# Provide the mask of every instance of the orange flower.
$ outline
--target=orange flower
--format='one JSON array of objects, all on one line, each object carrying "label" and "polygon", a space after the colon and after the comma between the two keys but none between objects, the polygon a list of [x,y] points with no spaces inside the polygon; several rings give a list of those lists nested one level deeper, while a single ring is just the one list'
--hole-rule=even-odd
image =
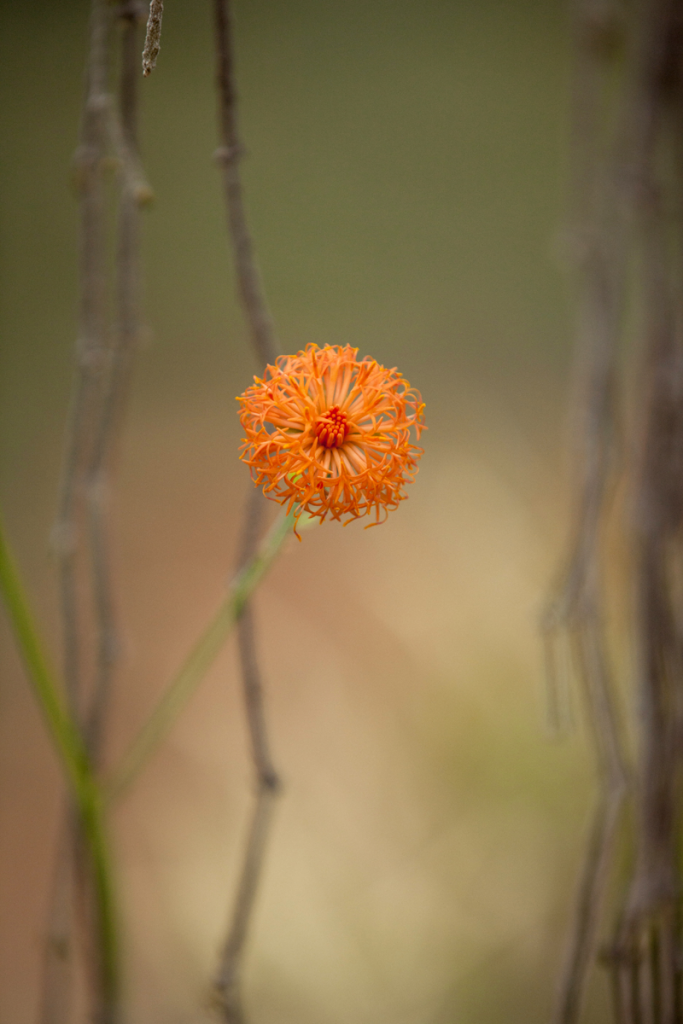
[{"label": "orange flower", "polygon": [[404,499],[403,486],[414,479],[422,449],[411,443],[411,430],[418,439],[423,426],[423,405],[420,394],[394,369],[389,370],[367,357],[358,360],[358,350],[350,347],[312,345],[292,356],[281,356],[240,398],[240,419],[246,434],[240,458],[250,467],[255,484],[262,485],[266,494],[289,508],[298,505],[297,520],[303,511],[323,521],[327,516],[345,522],[374,512],[374,526]]}]

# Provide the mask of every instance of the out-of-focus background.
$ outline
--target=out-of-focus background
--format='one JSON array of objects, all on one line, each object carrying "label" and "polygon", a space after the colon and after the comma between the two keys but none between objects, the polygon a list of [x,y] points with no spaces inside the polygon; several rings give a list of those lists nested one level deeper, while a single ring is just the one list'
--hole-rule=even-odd
[{"label": "out-of-focus background", "polygon": [[[274,751],[287,786],[278,810],[247,961],[246,994],[254,1024],[531,1024],[548,1019],[593,788],[591,755],[581,730],[561,745],[548,736],[536,619],[567,527],[567,487],[562,454],[573,311],[556,250],[564,209],[570,54],[569,18],[561,3],[444,0],[238,0],[236,7],[241,123],[250,156],[243,169],[259,257],[284,351],[309,343],[350,344],[403,372],[426,400],[425,455],[409,500],[379,529],[325,525],[291,544],[258,594],[257,609]],[[210,5],[191,0],[167,6],[158,68],[141,86],[143,158],[157,197],[144,231],[146,340],[140,353],[113,501],[119,605],[126,643],[110,729],[109,758],[113,762],[218,603],[230,574],[249,475],[239,463],[235,398],[254,372],[234,289],[217,168]],[[86,1],[7,3],[1,5],[2,140],[2,507],[39,615],[58,659],[57,591],[48,549],[71,381],[76,317],[76,209],[68,171],[77,138],[88,13]],[[234,649],[230,644],[138,784],[114,814],[131,1024],[201,1020],[236,877],[252,792]],[[0,707],[0,1022],[33,1024],[37,1010],[41,937],[62,789],[56,763],[3,621]],[[587,1021],[604,1019],[603,980],[590,990]]]}]

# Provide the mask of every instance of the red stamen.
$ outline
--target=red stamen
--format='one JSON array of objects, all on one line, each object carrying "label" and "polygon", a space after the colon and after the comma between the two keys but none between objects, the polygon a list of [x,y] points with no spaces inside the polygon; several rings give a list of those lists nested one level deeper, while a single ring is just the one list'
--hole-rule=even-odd
[{"label": "red stamen", "polygon": [[320,444],[329,449],[341,446],[350,431],[350,427],[346,413],[342,411],[335,405],[320,417],[316,424],[315,433]]}]

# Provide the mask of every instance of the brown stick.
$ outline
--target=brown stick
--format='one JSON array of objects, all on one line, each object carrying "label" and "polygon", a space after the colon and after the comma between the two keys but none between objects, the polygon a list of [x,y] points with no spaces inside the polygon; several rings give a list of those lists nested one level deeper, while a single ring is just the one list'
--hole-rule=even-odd
[{"label": "brown stick", "polygon": [[[105,377],[93,429],[93,439],[85,481],[90,545],[92,585],[97,635],[96,664],[90,702],[82,724],[87,751],[94,765],[100,765],[113,675],[119,647],[111,566],[111,542],[107,502],[112,459],[127,395],[133,357],[139,332],[140,224],[140,205],[148,197],[139,184],[139,175],[131,173],[131,166],[138,167],[137,132],[138,27],[141,20],[141,10],[135,0],[128,0],[118,7],[117,14],[122,23],[119,98],[120,137],[125,151],[121,156],[121,182],[116,260],[116,325],[110,336]],[[104,1024],[115,1024],[121,1007],[105,1003],[103,988],[100,993],[99,1016]],[[86,935],[91,934],[94,921],[94,904],[84,887],[83,896]],[[110,109],[109,127],[117,113]],[[88,879],[86,859],[81,856]]]},{"label": "brown stick", "polygon": [[[242,1024],[244,1017],[241,990],[241,966],[262,871],[269,832],[274,798],[279,791],[279,781],[271,756],[263,704],[263,690],[256,652],[255,630],[251,606],[246,606],[238,627],[238,641],[242,681],[256,785],[256,797],[230,924],[214,985],[215,1004],[225,1024]],[[246,218],[239,165],[243,150],[238,133],[230,0],[214,0],[219,118],[221,145],[216,154],[222,169],[229,234],[233,248],[239,293],[259,368],[276,360],[278,347],[254,253],[254,249]],[[266,502],[259,491],[253,490],[248,501],[238,561],[238,570],[248,562],[257,548]]]},{"label": "brown stick", "polygon": [[53,876],[51,880],[50,900],[44,950],[40,1016],[41,1024],[64,1024],[69,1020],[73,964],[73,847],[74,825],[72,819],[72,806],[68,803],[65,807],[53,865]]},{"label": "brown stick", "polygon": [[[656,171],[652,166],[639,191],[643,238],[643,273],[646,304],[646,355],[642,374],[645,396],[643,436],[636,494],[636,624],[639,660],[639,696],[641,727],[640,781],[638,805],[638,854],[627,907],[626,926],[634,935],[645,932],[650,943],[642,964],[644,1004],[651,1003],[650,1020],[673,1024],[681,999],[677,936],[672,932],[673,909],[678,898],[677,828],[680,818],[677,777],[680,761],[680,693],[683,686],[683,661],[677,623],[680,612],[670,585],[669,564],[683,519],[683,342],[676,318],[670,279],[670,252]],[[656,39],[658,54],[665,57],[666,44]],[[665,35],[672,29],[665,22],[661,27]]]},{"label": "brown stick", "polygon": [[118,125],[115,135],[121,146],[121,188],[118,217],[118,239],[116,257],[116,321],[108,353],[107,372],[95,427],[93,443],[86,478],[90,548],[92,561],[92,585],[96,611],[97,635],[96,677],[87,718],[86,739],[91,756],[97,764],[100,760],[104,728],[114,669],[120,648],[110,563],[110,530],[108,522],[108,502],[112,464],[128,393],[133,362],[140,330],[140,254],[141,208],[151,194],[148,188],[143,187],[137,140],[138,98],[138,36],[142,10],[134,0],[130,0],[117,11],[122,22],[118,116],[113,110],[110,122]]},{"label": "brown stick", "polygon": [[[83,709],[81,670],[81,628],[78,608],[76,566],[82,546],[79,529],[85,469],[88,458],[94,412],[104,364],[106,324],[105,201],[102,176],[102,163],[106,148],[106,124],[108,104],[110,9],[105,0],[92,0],[89,49],[80,142],[73,161],[80,206],[80,303],[75,377],[65,444],[57,517],[51,536],[58,567],[64,654],[64,675],[71,714],[78,721]],[[67,956],[71,921],[66,900],[74,864],[77,827],[70,806],[65,815],[68,822],[59,841],[54,872],[52,900],[46,939],[41,1017],[44,1024],[63,1024],[69,1017],[71,971]]]},{"label": "brown stick", "polygon": [[92,430],[93,407],[103,371],[106,342],[106,285],[104,200],[102,162],[106,148],[106,128],[108,105],[108,37],[110,29],[110,10],[105,0],[93,0],[91,17],[90,44],[80,142],[74,158],[75,177],[80,199],[80,303],[76,377],[66,438],[57,518],[53,530],[53,541],[59,569],[64,639],[64,672],[70,705],[73,711],[80,711],[81,698],[80,687],[79,628],[76,600],[75,561],[80,544],[78,533],[79,505]]},{"label": "brown stick", "polygon": [[553,1018],[554,1024],[569,1024],[579,1019],[586,980],[598,947],[599,928],[625,803],[628,793],[628,778],[617,715],[612,694],[612,685],[603,647],[604,643],[595,616],[591,615],[574,628],[574,644],[579,676],[592,729],[598,765],[599,794],[587,840],[583,866],[574,905],[574,918],[569,937]]},{"label": "brown stick", "polygon": [[[108,89],[107,50],[111,8],[106,4],[94,4],[91,52],[82,145],[80,149],[82,201],[82,299],[81,336],[88,339],[88,359],[81,360],[62,493],[59,534],[64,535],[69,514],[75,523],[80,497],[86,495],[97,641],[95,677],[87,704],[77,672],[79,629],[73,606],[64,604],[67,659],[71,709],[84,731],[87,748],[94,763],[100,761],[108,698],[118,646],[109,560],[109,542],[106,518],[106,465],[113,443],[128,378],[131,352],[138,329],[137,297],[138,291],[139,205],[149,197],[137,156],[136,128],[137,28],[141,15],[140,6],[131,0],[115,9],[123,24],[120,93],[120,113],[113,109]],[[57,857],[46,951],[42,1019],[45,1024],[63,1024],[68,1018],[72,968],[69,958],[74,917],[68,894],[77,899],[87,958],[90,964],[97,1018],[115,1021],[119,1008],[108,1004],[104,986],[100,985],[95,912],[89,896],[89,866],[80,842],[79,829],[71,808],[67,807]],[[104,200],[100,175],[107,142],[112,143],[121,163],[122,193],[119,219],[117,327],[110,337],[105,329],[106,310],[104,248]],[[68,594],[75,583],[73,557],[62,568]]]},{"label": "brown stick", "polygon": [[160,45],[163,11],[163,0],[151,0],[142,58],[143,76],[148,77],[156,66],[156,62],[160,49]]},{"label": "brown stick", "polygon": [[[280,782],[271,756],[264,712],[262,681],[257,659],[252,607],[246,606],[238,627],[238,643],[245,704],[256,783],[256,795],[229,927],[214,984],[214,1000],[225,1024],[244,1024],[241,988],[241,968],[264,861],[274,801],[280,790]],[[249,561],[257,544],[266,501],[258,490],[252,490],[247,508],[241,548],[238,560],[238,571]]]},{"label": "brown stick", "polygon": [[244,152],[238,130],[236,93],[232,36],[232,20],[229,0],[214,0],[217,71],[217,83],[220,103],[219,118],[221,145],[215,155],[221,166],[229,231],[233,249],[240,296],[259,368],[274,362],[279,350],[261,279],[247,222],[239,165]]},{"label": "brown stick", "polygon": [[[608,665],[599,614],[604,603],[603,585],[598,586],[603,546],[599,533],[604,523],[609,480],[604,412],[616,373],[613,355],[606,361],[601,357],[621,334],[613,299],[625,289],[625,263],[640,240],[643,260],[634,279],[645,300],[646,357],[635,393],[643,433],[635,485],[637,511],[631,570],[636,600],[634,628],[639,656],[638,680],[641,742],[637,777],[636,866],[615,934],[604,955],[611,974],[616,1024],[680,1024],[682,1018],[680,921],[677,909],[680,881],[675,838],[680,815],[680,742],[683,705],[683,654],[681,594],[671,586],[673,558],[679,559],[683,521],[683,317],[680,282],[683,272],[681,245],[673,246],[663,203],[678,203],[681,190],[680,118],[675,124],[668,112],[674,102],[683,110],[681,63],[681,17],[679,0],[644,0],[633,36],[635,46],[626,59],[624,126],[616,149],[615,170],[605,177],[610,188],[596,191],[590,174],[585,175],[580,189],[597,197],[591,215],[599,260],[587,265],[584,292],[599,313],[601,304],[608,317],[598,318],[587,349],[593,353],[593,371],[589,376],[588,427],[581,460],[584,474],[573,553],[564,582],[545,622],[549,628],[573,626],[580,648],[580,674],[588,691],[603,792],[587,853],[587,866],[577,900],[576,918],[555,1018],[563,1024],[576,1020],[600,921],[600,912],[616,838],[618,812],[625,795],[626,775],[613,715],[604,704],[611,691],[600,682]],[[575,133],[586,147],[596,146],[594,114],[600,103],[597,95],[582,107],[594,121],[587,131]],[[592,158],[599,173],[601,160]]]},{"label": "brown stick", "polygon": [[579,278],[579,311],[577,331],[576,435],[578,475],[572,539],[565,569],[545,612],[542,625],[548,645],[557,645],[559,633],[570,636],[597,759],[599,792],[589,832],[553,1017],[554,1024],[573,1024],[578,1020],[588,976],[597,951],[600,925],[628,785],[626,765],[601,617],[603,583],[599,548],[610,503],[616,468],[615,382],[626,270],[625,240],[628,226],[621,209],[618,171],[604,169],[599,128],[611,34],[616,31],[614,11],[590,0],[575,3],[575,42],[572,203],[574,252]]}]

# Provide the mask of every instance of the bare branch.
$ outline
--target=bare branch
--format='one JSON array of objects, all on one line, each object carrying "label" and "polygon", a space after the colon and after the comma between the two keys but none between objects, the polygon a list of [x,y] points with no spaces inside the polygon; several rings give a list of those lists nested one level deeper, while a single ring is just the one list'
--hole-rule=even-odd
[{"label": "bare branch", "polygon": [[[227,938],[223,948],[218,972],[214,984],[214,1004],[219,1011],[225,1024],[244,1024],[241,991],[241,968],[248,932],[262,871],[272,812],[273,801],[280,791],[280,783],[271,755],[263,704],[263,687],[257,659],[253,613],[250,605],[246,605],[238,626],[238,642],[245,708],[248,722],[256,786],[256,793],[252,820],[244,855]],[[238,558],[238,571],[248,564],[257,548],[266,500],[259,490],[253,489],[250,494],[245,516],[242,541]]]},{"label": "bare branch", "polygon": [[[137,156],[135,87],[137,59],[136,27],[141,13],[134,0],[120,5],[115,12],[123,22],[120,99],[120,115],[114,111],[108,88],[109,35],[112,15],[109,4],[95,0],[92,17],[91,46],[81,144],[76,159],[82,206],[80,356],[60,502],[60,515],[55,529],[60,553],[67,674],[71,712],[81,725],[91,762],[96,765],[101,757],[104,722],[118,642],[114,617],[107,528],[105,520],[106,463],[129,374],[130,353],[137,333],[139,206],[149,195]],[[100,933],[92,867],[83,849],[78,821],[68,805],[56,865],[45,961],[43,1024],[63,1024],[69,1017],[71,927],[75,916],[67,908],[70,894],[79,900],[86,958],[91,964],[97,1016],[103,1021],[113,1021],[118,1011],[117,995],[110,989],[103,950],[98,948]],[[76,618],[75,587],[76,526],[82,496],[86,496],[97,637],[96,676],[88,698],[81,691],[78,660],[79,625]],[[119,223],[117,327],[112,337],[106,330],[106,266],[102,164],[108,142],[112,142],[121,159],[123,185]]]},{"label": "bare branch", "polygon": [[243,1024],[245,1018],[242,1004],[241,981],[241,970],[243,954],[261,874],[263,861],[269,833],[274,798],[277,794],[276,788],[260,786],[257,793],[238,886],[229,933],[222,953],[220,967],[214,985],[214,1002],[225,1024]]},{"label": "bare branch", "polygon": [[96,762],[100,760],[103,732],[113,673],[120,646],[115,616],[107,509],[111,467],[128,393],[133,361],[140,331],[140,261],[141,205],[151,193],[144,180],[138,152],[137,131],[137,65],[139,10],[133,2],[118,9],[122,22],[118,120],[111,116],[107,125],[117,124],[120,145],[124,153],[118,216],[118,240],[116,256],[116,324],[112,333],[107,362],[107,371],[96,423],[86,480],[93,588],[98,636],[96,677],[86,725],[86,737],[91,756]]},{"label": "bare branch", "polygon": [[143,51],[142,60],[143,74],[146,78],[156,68],[156,62],[160,49],[160,45],[163,11],[163,0],[151,0],[146,30],[146,34]]},{"label": "bare branch", "polygon": [[124,131],[122,125],[124,111],[117,112],[114,108],[110,107],[108,123],[109,137],[112,149],[120,163],[126,194],[141,206],[148,205],[154,198],[154,194],[146,178],[145,174],[136,145],[131,143],[129,133]]},{"label": "bare branch", "polygon": [[642,258],[633,277],[644,300],[643,332],[645,356],[635,391],[641,435],[635,485],[636,510],[631,569],[636,600],[633,628],[638,650],[638,680],[641,741],[637,776],[636,865],[613,938],[601,955],[610,971],[616,1024],[678,1024],[683,1016],[683,991],[681,983],[680,874],[677,853],[680,802],[681,722],[683,718],[683,592],[671,578],[683,552],[683,304],[683,255],[679,239],[673,244],[669,211],[680,203],[683,162],[679,136],[683,104],[683,78],[680,59],[683,25],[677,0],[645,0],[633,33],[634,47],[626,59],[623,126],[605,188],[594,186],[604,160],[597,151],[600,133],[594,119],[601,97],[583,98],[584,123],[577,128],[575,147],[595,169],[580,180],[594,248],[584,268],[583,295],[593,329],[585,333],[591,368],[587,381],[581,464],[583,468],[574,541],[568,569],[544,622],[547,630],[572,630],[592,723],[601,781],[601,796],[592,829],[555,1021],[568,1024],[578,1018],[582,993],[596,943],[621,810],[627,791],[627,775],[612,697],[603,625],[604,585],[601,581],[602,539],[611,475],[610,460],[616,343],[622,331],[618,315],[626,285],[626,266],[638,244]]},{"label": "bare branch", "polygon": [[246,218],[239,164],[244,151],[239,135],[237,117],[237,97],[235,84],[232,33],[232,18],[229,0],[214,0],[217,76],[220,110],[219,127],[222,146],[215,152],[222,171],[229,230],[233,248],[240,295],[259,368],[275,361],[278,351],[272,319],[269,312]]},{"label": "bare branch", "polygon": [[604,658],[603,641],[595,622],[588,621],[575,631],[573,639],[579,677],[583,687],[598,760],[600,790],[587,840],[583,866],[575,902],[574,915],[553,1019],[556,1024],[568,1024],[578,1019],[586,978],[598,948],[599,928],[623,810],[629,787],[616,711],[613,702],[611,680],[607,678],[608,668]]},{"label": "bare branch", "polygon": [[41,1024],[62,1024],[69,1020],[73,962],[73,841],[74,833],[73,810],[70,800],[64,810],[62,824],[53,865],[53,877],[51,881],[49,913],[45,939],[40,1016]]},{"label": "bare branch", "polygon": [[[239,624],[238,637],[243,689],[257,789],[253,815],[230,925],[214,986],[215,1004],[226,1024],[244,1024],[241,992],[241,965],[261,874],[270,825],[273,800],[279,789],[279,780],[271,757],[264,713],[262,684],[257,659],[252,609],[246,606]],[[222,144],[216,154],[222,168],[229,233],[233,249],[240,296],[259,368],[275,361],[279,350],[267,305],[245,212],[239,162],[243,151],[237,124],[237,103],[234,70],[230,0],[214,0],[220,135]],[[259,491],[253,490],[247,505],[238,568],[242,569],[255,554],[261,529],[266,500]]]},{"label": "bare branch", "polygon": [[[78,611],[76,565],[82,546],[79,527],[83,489],[94,415],[105,361],[106,320],[105,201],[102,174],[106,143],[111,12],[105,0],[92,0],[89,49],[80,141],[73,161],[80,206],[80,301],[75,380],[66,435],[57,517],[52,533],[52,544],[58,566],[64,653],[64,674],[69,708],[74,722],[79,720],[83,710],[81,671],[81,630]],[[60,840],[56,856],[44,966],[42,1016],[43,1024],[65,1024],[69,1017],[71,967],[67,959],[71,915],[64,910],[74,865],[73,854],[77,828],[73,811],[69,805],[64,835]]]},{"label": "bare branch", "polygon": [[[586,981],[598,947],[599,931],[628,782],[605,642],[601,610],[603,588],[600,547],[615,477],[617,432],[615,418],[616,370],[625,288],[629,223],[622,206],[621,138],[616,159],[609,148],[607,167],[599,127],[603,107],[608,64],[620,26],[619,6],[592,0],[575,2],[575,44],[572,189],[574,258],[579,275],[579,312],[576,344],[577,365],[575,401],[578,476],[571,542],[564,572],[544,614],[542,625],[547,645],[557,645],[557,632],[568,635],[573,648],[596,753],[599,773],[599,793],[587,842],[570,934],[553,1017],[554,1024],[573,1024],[579,1018]],[[548,685],[555,691],[558,681],[551,677]]]},{"label": "bare branch", "polygon": [[109,7],[104,0],[93,0],[91,18],[90,44],[80,142],[74,158],[76,182],[80,200],[80,302],[76,376],[66,439],[57,516],[52,535],[53,546],[59,567],[64,639],[64,672],[70,706],[75,713],[79,713],[81,701],[79,643],[75,583],[75,561],[80,541],[78,533],[78,504],[82,489],[92,423],[93,407],[104,367],[106,342],[106,282],[104,200],[102,163],[106,148],[106,123],[108,104],[108,39],[111,23]]},{"label": "bare branch", "polygon": [[[256,797],[228,934],[222,953],[219,970],[214,983],[214,1001],[226,1024],[244,1024],[241,992],[241,969],[244,951],[263,866],[274,800],[280,790],[280,782],[272,761],[264,716],[262,683],[257,660],[252,609],[247,605],[239,625],[238,640],[244,695],[256,780]],[[263,516],[265,501],[260,491],[254,490],[250,496],[238,565],[242,567],[248,563],[258,542],[259,529]]]}]

